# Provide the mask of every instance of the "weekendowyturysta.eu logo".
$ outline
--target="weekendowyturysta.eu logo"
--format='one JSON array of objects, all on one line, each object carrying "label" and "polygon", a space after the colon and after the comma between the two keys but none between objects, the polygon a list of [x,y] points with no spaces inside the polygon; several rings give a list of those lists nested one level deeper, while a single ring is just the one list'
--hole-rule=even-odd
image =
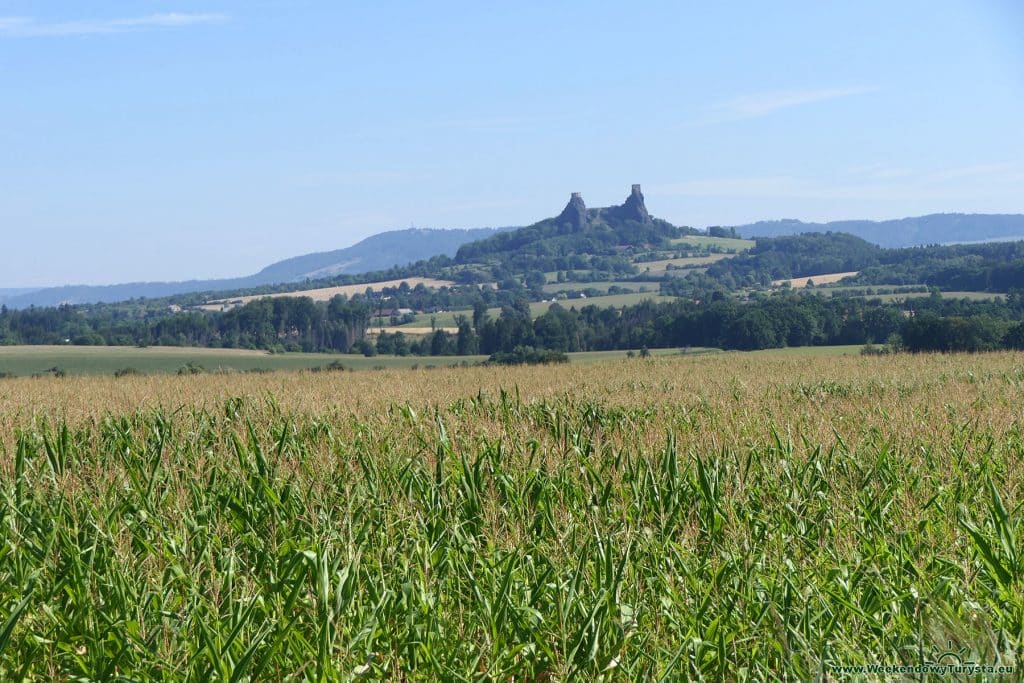
[{"label": "weekendowyturysta.eu logo", "polygon": [[945,649],[934,645],[920,664],[887,664],[879,662],[855,665],[835,664],[831,666],[832,675],[855,674],[875,674],[884,675],[927,674],[941,676],[997,675],[997,676],[1013,674],[1016,670],[1013,665],[989,662],[979,662],[971,657],[969,648],[956,646],[949,640]]}]

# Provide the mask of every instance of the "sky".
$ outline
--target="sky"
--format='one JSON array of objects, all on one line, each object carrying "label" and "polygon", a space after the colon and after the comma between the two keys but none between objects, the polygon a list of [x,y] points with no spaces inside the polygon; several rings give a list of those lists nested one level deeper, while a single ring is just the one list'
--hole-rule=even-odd
[{"label": "sky", "polygon": [[652,214],[683,226],[731,225],[766,219],[886,219],[940,212],[1024,213],[1024,4],[1016,0],[837,0],[715,3],[680,0],[465,2],[192,0],[0,1],[0,288],[241,276],[288,256],[343,247],[383,230],[411,227],[521,226],[558,213],[575,190],[592,206],[618,204],[640,182]]}]

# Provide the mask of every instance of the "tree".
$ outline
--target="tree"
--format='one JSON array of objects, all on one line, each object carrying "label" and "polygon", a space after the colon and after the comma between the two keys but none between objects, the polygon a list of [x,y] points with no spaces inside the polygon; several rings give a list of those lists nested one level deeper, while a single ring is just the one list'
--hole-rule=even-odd
[{"label": "tree", "polygon": [[456,354],[461,356],[468,355],[472,355],[478,352],[479,346],[477,336],[474,332],[467,317],[463,315],[458,315],[455,320],[458,329],[456,341]]},{"label": "tree", "polygon": [[440,356],[453,355],[455,349],[451,339],[451,335],[446,330],[436,330],[430,337],[430,355],[435,356]]},{"label": "tree", "polygon": [[479,335],[483,325],[486,321],[488,316],[486,302],[479,300],[473,303],[472,323],[474,331]]}]

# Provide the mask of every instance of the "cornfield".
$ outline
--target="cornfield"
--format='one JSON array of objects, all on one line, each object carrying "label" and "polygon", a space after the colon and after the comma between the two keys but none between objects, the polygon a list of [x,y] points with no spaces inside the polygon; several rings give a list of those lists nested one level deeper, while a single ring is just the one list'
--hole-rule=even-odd
[{"label": "cornfield", "polygon": [[962,660],[1019,668],[1024,602],[1024,530],[1022,523],[1024,358],[1019,354],[817,359],[728,356],[636,360],[588,366],[232,376],[0,379],[0,680],[679,680],[836,680],[837,665],[919,665],[952,648]]}]

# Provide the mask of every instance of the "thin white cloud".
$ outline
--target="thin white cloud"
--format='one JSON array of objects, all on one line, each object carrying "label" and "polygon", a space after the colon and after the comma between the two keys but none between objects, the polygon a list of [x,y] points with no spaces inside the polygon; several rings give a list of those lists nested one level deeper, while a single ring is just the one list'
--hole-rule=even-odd
[{"label": "thin white cloud", "polygon": [[873,91],[875,88],[859,87],[844,87],[809,90],[792,90],[771,92],[741,96],[720,105],[721,110],[738,118],[756,118],[768,115],[781,110],[831,100],[865,94]]},{"label": "thin white cloud", "polygon": [[227,17],[221,14],[161,13],[136,17],[103,19],[93,19],[56,22],[42,22],[26,17],[0,17],[0,37],[26,38],[35,37],[55,37],[112,34],[158,28],[171,28],[214,23],[225,21]]},{"label": "thin white cloud", "polygon": [[740,96],[710,105],[699,118],[678,125],[677,128],[699,127],[716,124],[762,118],[783,110],[843,98],[861,95],[877,91],[875,87],[857,86],[859,87],[839,87],[815,89],[773,91]]},{"label": "thin white cloud", "polygon": [[891,177],[855,178],[839,179],[835,182],[827,182],[814,178],[779,175],[751,177],[697,179],[651,187],[649,195],[676,196],[696,198],[718,197],[756,199],[844,200],[877,201],[927,201],[996,199],[1008,196],[1024,183],[1024,165],[1013,162],[982,164],[914,173],[908,172]]}]

